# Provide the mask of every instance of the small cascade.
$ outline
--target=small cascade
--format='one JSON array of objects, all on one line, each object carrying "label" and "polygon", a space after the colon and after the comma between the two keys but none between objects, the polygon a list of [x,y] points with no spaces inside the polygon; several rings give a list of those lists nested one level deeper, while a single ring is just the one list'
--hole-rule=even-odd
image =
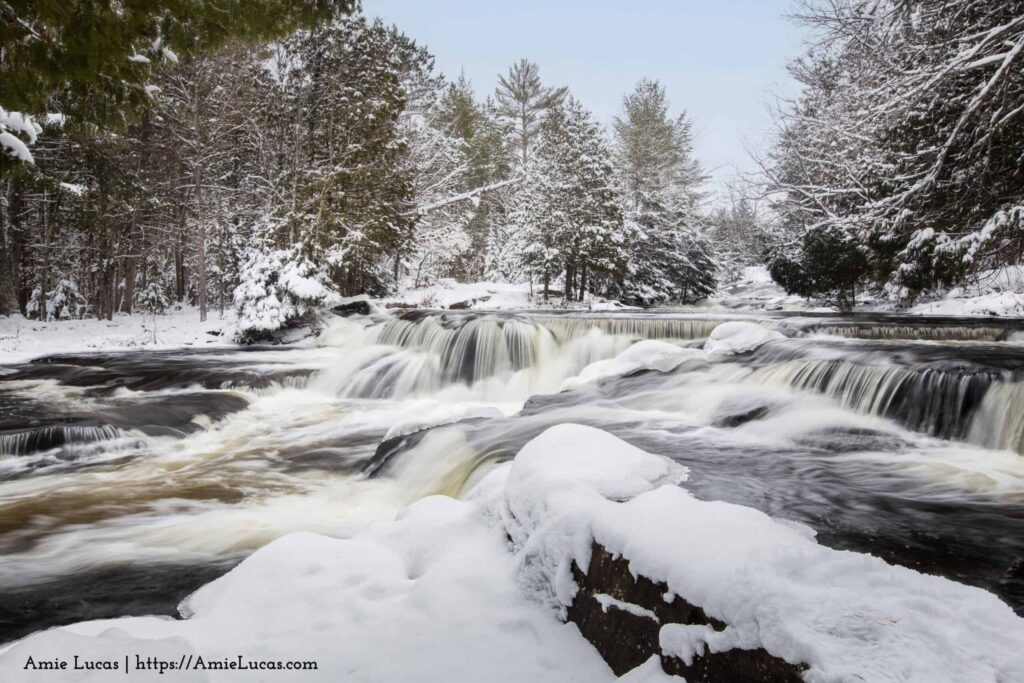
[{"label": "small cascade", "polygon": [[75,443],[89,443],[114,439],[120,436],[121,432],[114,426],[103,424],[96,425],[82,424],[52,425],[0,433],[0,455],[21,455],[48,450]]},{"label": "small cascade", "polygon": [[820,321],[804,319],[794,320],[804,334],[820,334],[839,337],[870,340],[915,340],[938,341],[1003,341],[1021,333],[1014,330],[1009,322],[1000,325],[988,324],[966,325],[962,322],[923,319],[919,320],[893,319],[841,321],[829,318]]},{"label": "small cascade", "polygon": [[630,345],[635,339],[622,335],[610,335],[592,328],[573,339],[562,341],[544,325],[522,317],[466,314],[426,316],[418,314],[407,314],[345,334],[328,333],[332,346],[345,348],[338,363],[323,371],[310,382],[310,387],[348,398],[381,398],[394,399],[430,395],[448,389],[468,389],[472,396],[463,393],[463,398],[514,404],[523,402],[532,394],[557,392],[563,380],[575,374],[592,362],[613,357]]},{"label": "small cascade", "polygon": [[570,340],[586,334],[591,330],[596,329],[611,335],[621,335],[644,339],[665,339],[694,340],[707,338],[714,329],[727,320],[717,319],[650,317],[605,317],[538,315],[532,318],[541,323],[560,340]]},{"label": "small cascade", "polygon": [[514,318],[504,318],[460,316],[441,316],[417,319],[399,318],[382,325],[375,340],[377,344],[394,346],[426,352],[439,359],[441,378],[447,382],[462,382],[470,384],[483,378],[538,365],[541,359],[553,353],[556,345],[553,335],[544,327],[531,322]]},{"label": "small cascade", "polygon": [[895,366],[864,365],[838,360],[816,360],[791,361],[755,370],[751,378],[758,383],[789,386],[796,389],[822,393],[838,400],[845,406],[859,412],[893,419],[911,429],[942,438],[961,439],[966,438],[974,414],[989,388],[1001,379],[1000,373],[983,371],[971,373],[949,372],[933,368],[911,369]]},{"label": "small cascade", "polygon": [[985,395],[971,425],[968,440],[973,443],[989,448],[1008,449],[1024,454],[1024,383],[1017,382],[995,384]]}]

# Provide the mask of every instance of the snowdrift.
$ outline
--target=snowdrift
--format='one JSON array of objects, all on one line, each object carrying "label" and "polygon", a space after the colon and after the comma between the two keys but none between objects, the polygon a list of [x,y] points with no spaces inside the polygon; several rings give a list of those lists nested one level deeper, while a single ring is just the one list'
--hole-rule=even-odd
[{"label": "snowdrift", "polygon": [[[436,496],[420,500],[395,519],[343,540],[307,533],[290,535],[264,547],[228,574],[197,591],[181,604],[184,621],[145,617],[88,622],[36,634],[9,646],[0,656],[0,680],[23,680],[26,657],[98,657],[137,651],[177,662],[191,653],[210,661],[316,661],[317,670],[249,672],[256,681],[580,681],[613,680],[614,673],[567,619],[580,593],[580,570],[590,567],[595,547],[628,563],[630,573],[667,587],[660,598],[668,605],[680,600],[702,611],[711,625],[658,623],[658,610],[634,605],[626,595],[598,597],[607,613],[624,612],[655,624],[659,651],[626,676],[631,680],[670,680],[659,670],[658,657],[687,665],[726,651],[760,652],[801,672],[806,681],[1024,681],[1024,621],[986,591],[888,564],[868,555],[831,550],[818,544],[810,530],[735,504],[699,501],[678,485],[687,478],[686,468],[589,427],[560,424],[528,443],[513,461],[493,468],[462,501]],[[192,670],[174,675],[174,681],[235,681],[236,671]],[[110,680],[108,672],[81,672],[76,681]],[[68,680],[56,672],[33,672],[33,681]],[[156,672],[134,672],[130,680],[162,680]]]}]

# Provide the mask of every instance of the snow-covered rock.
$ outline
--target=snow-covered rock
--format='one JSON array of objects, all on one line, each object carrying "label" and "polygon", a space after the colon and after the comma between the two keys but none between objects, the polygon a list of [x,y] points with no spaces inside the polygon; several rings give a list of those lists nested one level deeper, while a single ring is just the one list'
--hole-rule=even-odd
[{"label": "snow-covered rock", "polygon": [[682,474],[675,465],[637,450],[600,430],[566,424],[549,430],[525,446],[508,471],[502,515],[520,559],[520,581],[529,595],[558,609],[568,606],[575,594],[570,565],[588,566],[593,542],[629,560],[632,572],[666,583],[671,591],[729,626],[723,631],[682,631],[664,626],[661,639],[679,658],[700,653],[706,643],[712,651],[761,648],[789,662],[809,665],[806,681],[944,681],[955,682],[1024,680],[1024,621],[999,599],[983,590],[896,566],[869,555],[833,550],[818,544],[808,528],[777,521],[754,509],[722,502],[703,502],[671,482]]},{"label": "snow-covered rock", "polygon": [[698,349],[683,347],[660,340],[642,340],[632,345],[614,358],[594,362],[583,368],[577,376],[565,379],[561,387],[562,391],[574,389],[606,378],[625,375],[640,370],[656,370],[662,372],[670,372],[686,360],[693,358],[704,358],[704,352]]},{"label": "snow-covered rock", "polygon": [[743,321],[730,321],[717,326],[711,333],[704,347],[705,351],[710,354],[723,355],[733,355],[753,351],[765,343],[785,338],[785,335],[756,323]]}]

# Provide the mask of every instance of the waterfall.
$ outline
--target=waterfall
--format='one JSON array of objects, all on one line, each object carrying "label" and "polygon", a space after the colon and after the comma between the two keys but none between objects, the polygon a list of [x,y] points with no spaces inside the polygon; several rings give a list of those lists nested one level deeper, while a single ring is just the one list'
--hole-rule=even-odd
[{"label": "waterfall", "polygon": [[842,337],[863,339],[924,340],[947,341],[955,340],[974,341],[999,341],[1005,339],[1009,333],[1007,327],[991,326],[974,326],[933,324],[924,321],[915,324],[865,323],[857,324],[839,323],[808,324],[803,327],[804,331]]},{"label": "waterfall", "polygon": [[[565,378],[573,376],[590,363],[615,356],[638,339],[669,339],[681,342],[703,340],[727,318],[687,316],[609,316],[538,314],[425,313],[417,311],[364,324],[357,332],[337,336],[333,343],[346,348],[338,363],[310,383],[342,397],[399,399],[441,394],[451,401],[481,400],[509,404],[520,403],[532,395],[557,392]],[[972,346],[980,362],[961,360],[960,346],[951,360],[948,347],[933,345],[894,345],[887,341],[905,338],[975,340],[1007,335],[1007,328],[989,324],[947,324],[943,321],[870,320],[841,324],[834,318],[779,318],[759,321],[798,338],[765,346],[753,356],[740,359],[744,381],[824,394],[857,412],[891,419],[915,431],[937,437],[1023,451],[1024,401],[1009,399],[1021,395],[1005,387],[1019,374],[1014,369],[993,367],[990,347]],[[799,340],[812,332],[887,340],[877,343]]]},{"label": "waterfall", "polygon": [[[428,316],[418,314],[407,314],[343,334],[328,330],[326,337],[346,350],[339,362],[312,381],[309,386],[350,398],[401,398],[426,395],[461,387],[471,391],[475,400],[520,403],[533,394],[557,392],[563,380],[595,361],[613,357],[630,345],[635,339],[622,335],[610,335],[595,327],[582,330],[571,339],[559,339],[547,326],[523,317],[467,314]],[[343,321],[338,325],[351,326],[351,322]]]},{"label": "waterfall", "polygon": [[669,339],[690,340],[705,339],[720,324],[727,320],[717,319],[650,317],[601,317],[538,315],[531,317],[545,326],[561,341],[576,338],[593,329],[597,329],[612,335],[624,335],[644,339]]},{"label": "waterfall", "polygon": [[825,394],[837,400],[847,407],[860,412],[893,419],[911,429],[942,438],[963,439],[969,434],[972,418],[990,387],[1001,379],[1000,373],[983,371],[973,372],[951,372],[933,368],[910,369],[896,366],[865,365],[839,360],[790,360],[755,370],[750,377],[752,381],[763,384],[789,386],[793,388]]},{"label": "waterfall", "polygon": [[1024,383],[1019,382],[999,383],[989,389],[971,425],[968,440],[973,443],[990,448],[1009,449],[1024,454]]},{"label": "waterfall", "polygon": [[117,438],[121,433],[117,428],[110,425],[51,425],[21,430],[0,433],[0,455],[19,455],[48,450],[72,443],[87,443]]}]

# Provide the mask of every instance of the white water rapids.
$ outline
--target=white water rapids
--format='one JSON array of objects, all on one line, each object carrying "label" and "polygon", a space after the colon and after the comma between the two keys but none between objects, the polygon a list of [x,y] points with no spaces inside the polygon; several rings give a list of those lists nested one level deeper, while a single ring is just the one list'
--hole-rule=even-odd
[{"label": "white water rapids", "polygon": [[[159,565],[197,566],[240,557],[281,535],[300,529],[344,536],[431,493],[457,496],[493,462],[512,456],[520,445],[552,423],[577,422],[603,427],[642,447],[688,463],[697,495],[749,504],[814,526],[835,545],[868,550],[990,586],[1024,550],[1024,394],[1021,387],[1024,346],[996,340],[1010,335],[997,325],[957,321],[914,326],[777,319],[762,322],[791,336],[741,358],[693,358],[669,374],[647,372],[559,394],[563,382],[593,362],[614,357],[639,339],[654,338],[697,347],[721,319],[540,315],[442,315],[419,313],[385,319],[339,318],[307,348],[85,356],[17,367],[0,377],[0,405],[7,405],[0,439],[0,585],[16,590],[104,568]],[[967,542],[968,566],[943,567],[944,550],[918,538],[924,532],[946,544]],[[825,336],[850,332],[861,341]],[[1005,593],[1017,594],[1016,575]],[[985,549],[1000,542],[998,557]],[[460,421],[423,433],[422,428]]]}]

